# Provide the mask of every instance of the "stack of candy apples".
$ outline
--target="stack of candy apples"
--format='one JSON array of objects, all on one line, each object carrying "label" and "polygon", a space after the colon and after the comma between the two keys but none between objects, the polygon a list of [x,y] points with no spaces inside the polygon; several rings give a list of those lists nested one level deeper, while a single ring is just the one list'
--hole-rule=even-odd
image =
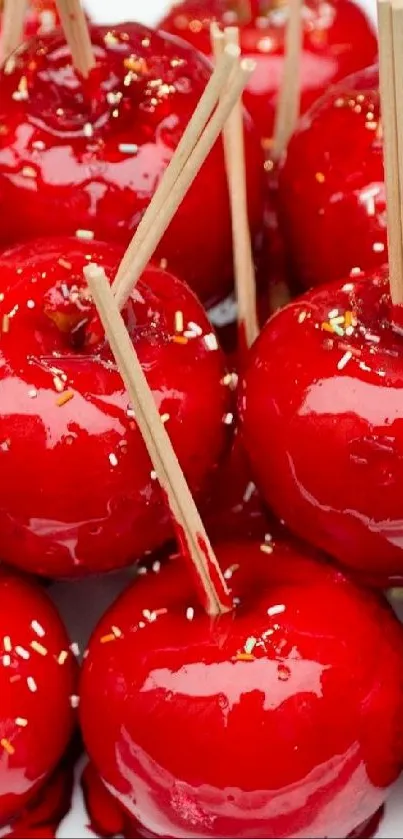
[{"label": "stack of candy apples", "polygon": [[[175,34],[134,23],[99,28],[87,20],[79,0],[27,5],[25,0],[5,0],[2,12],[0,98],[0,835],[52,837],[68,808],[76,758],[84,750],[88,758],[81,780],[92,826],[97,835],[181,839],[330,839],[374,836],[390,791],[403,769],[403,629],[382,591],[403,583],[403,6],[379,0],[379,67],[364,69],[377,58],[377,40],[365,17],[350,0],[292,0],[286,5],[245,0],[184,0],[163,24]],[[65,580],[74,594],[85,578],[131,568],[129,586],[100,619],[84,651],[68,633],[48,593],[52,581]],[[256,266],[264,286],[263,238],[281,232],[295,280],[316,285],[272,316],[261,330],[257,313]],[[235,288],[237,307],[237,358],[227,359],[207,312]],[[274,193],[279,220],[267,228],[267,200]],[[299,120],[317,94],[324,96]]]}]

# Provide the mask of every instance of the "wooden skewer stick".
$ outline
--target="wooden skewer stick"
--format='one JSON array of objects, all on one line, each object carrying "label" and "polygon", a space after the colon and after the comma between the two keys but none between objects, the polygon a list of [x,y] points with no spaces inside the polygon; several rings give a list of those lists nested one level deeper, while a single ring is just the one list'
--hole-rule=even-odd
[{"label": "wooden skewer stick", "polygon": [[216,110],[187,161],[171,192],[159,214],[154,225],[148,230],[148,234],[138,248],[134,244],[133,256],[119,280],[114,282],[113,289],[118,306],[122,308],[127,301],[142,272],[151,258],[156,248],[174,216],[178,208],[219,136],[228,117],[255,68],[255,62],[245,59],[232,73],[231,84],[225,92],[220,101]]},{"label": "wooden skewer stick", "polygon": [[158,411],[154,398],[119,310],[103,268],[93,263],[84,268],[84,273],[96,305],[119,370],[134,408],[136,419],[162,489],[166,493],[172,514],[185,540],[198,586],[204,594],[204,605],[209,615],[216,616],[233,608],[229,592],[169,437]]},{"label": "wooden skewer stick", "polygon": [[[224,126],[223,134],[227,176],[230,197],[231,209],[235,280],[238,311],[238,326],[242,345],[248,348],[253,344],[259,333],[256,306],[256,293],[255,274],[249,225],[246,180],[242,97],[240,97]],[[226,44],[239,47],[239,27],[227,27],[223,35],[216,23],[211,25],[211,41],[216,62],[219,62]]]},{"label": "wooden skewer stick", "polygon": [[91,70],[96,64],[92,47],[90,35],[87,23],[80,0],[56,0],[62,25],[67,42],[70,48],[75,68],[84,78],[87,78]]},{"label": "wooden skewer stick", "polygon": [[228,81],[231,72],[239,56],[239,48],[230,47],[224,52],[221,60],[210,79],[200,100],[150,203],[122,260],[115,279],[116,287],[120,284],[136,252],[147,236],[149,231],[156,221],[159,214],[170,194],[184,166],[200,137],[217,104],[220,95]]},{"label": "wooden skewer stick", "polygon": [[23,41],[24,25],[27,4],[27,0],[5,0],[3,16],[2,17],[2,28],[0,42],[0,60],[2,66],[10,55]]},{"label": "wooden skewer stick", "polygon": [[282,82],[279,94],[271,155],[272,159],[278,161],[285,149],[298,121],[300,110],[300,69],[303,25],[302,27],[302,0],[289,0],[289,18],[286,32],[285,53]]},{"label": "wooden skewer stick", "polygon": [[[402,184],[399,177],[399,162],[397,109],[401,105],[397,103],[394,49],[394,43],[391,6],[389,0],[378,0],[379,52],[379,63],[381,110],[383,134],[384,164],[387,212],[390,291],[393,304],[403,303],[403,262],[401,194]],[[399,46],[396,51],[400,50]]]}]

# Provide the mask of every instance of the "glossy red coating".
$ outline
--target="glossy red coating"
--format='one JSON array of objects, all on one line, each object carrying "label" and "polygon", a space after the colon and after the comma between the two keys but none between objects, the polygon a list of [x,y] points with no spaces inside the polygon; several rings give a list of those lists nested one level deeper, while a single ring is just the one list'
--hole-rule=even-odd
[{"label": "glossy red coating", "polygon": [[38,34],[42,35],[53,30],[59,21],[57,10],[54,0],[31,0],[28,5],[26,16],[25,29],[25,37],[30,38]]},{"label": "glossy red coating", "polygon": [[[245,105],[251,114],[263,138],[271,139],[273,132],[278,92],[282,77],[285,35],[288,13],[287,3],[276,0],[247,0],[252,12],[251,19],[243,14],[246,3],[228,0],[185,0],[174,7],[160,23],[161,28],[189,41],[208,56],[211,52],[209,30],[210,24],[214,19],[225,25],[239,25],[241,32],[241,45],[243,53],[253,58],[257,64],[257,68],[250,81],[244,96]],[[304,25],[304,38],[301,69],[301,111],[305,112],[332,83],[357,70],[365,67],[377,59],[377,43],[373,27],[364,13],[350,0],[309,0],[303,5]]]},{"label": "glossy red coating", "polygon": [[[77,229],[92,230],[98,238],[128,244],[157,186],[210,77],[211,65],[188,45],[134,23],[110,29],[105,27],[91,29],[97,64],[85,86],[72,68],[70,55],[60,32],[30,42],[16,60],[15,70],[0,75],[0,211],[2,218],[0,241],[7,244],[29,237],[75,233]],[[221,139],[212,151],[156,252],[169,268],[188,282],[204,301],[220,300],[232,286],[232,243],[228,193]],[[254,239],[261,234],[264,181],[259,136],[249,118],[245,120],[250,218]]]},{"label": "glossy red coating", "polygon": [[1,751],[0,770],[0,826],[4,827],[13,818],[21,813],[34,798],[61,758],[71,736],[75,715],[73,708],[76,691],[76,664],[69,647],[69,639],[55,608],[42,588],[2,569],[0,573],[0,747]]},{"label": "glossy red coating", "polygon": [[164,837],[297,837],[340,837],[348,834],[378,809],[402,766],[403,630],[382,597],[349,582],[341,572],[279,542],[269,556],[256,541],[219,546],[218,556],[234,595],[241,599],[235,611],[213,621],[198,607],[189,578],[180,560],[173,560],[158,573],[141,577],[106,613],[92,637],[82,673],[80,715],[85,742],[92,760],[110,791],[147,830]]},{"label": "glossy red coating", "polygon": [[277,314],[269,321],[254,348],[241,390],[240,406],[244,440],[251,462],[252,472],[265,500],[293,531],[349,566],[382,583],[403,579],[403,502],[400,490],[403,478],[403,336],[392,328],[387,277],[380,274],[321,287],[304,295]]},{"label": "glossy red coating", "polygon": [[279,204],[280,224],[294,272],[300,283],[307,287],[346,277],[351,272],[375,270],[387,261],[386,209],[383,164],[383,149],[379,120],[378,67],[373,66],[353,76],[331,90],[305,115],[291,140],[279,176]]},{"label": "glossy red coating", "polygon": [[[83,267],[90,261],[103,265],[109,277],[113,278],[123,252],[119,246],[67,238],[29,242],[4,254],[0,259],[0,358],[0,556],[7,562],[48,577],[77,576],[127,565],[172,536],[170,517],[124,389],[98,322],[93,323],[94,311],[83,278]],[[225,369],[225,360],[203,308],[189,288],[159,267],[149,267],[138,285],[125,314],[133,341],[189,484],[198,498],[226,447],[231,425],[231,396]]]}]

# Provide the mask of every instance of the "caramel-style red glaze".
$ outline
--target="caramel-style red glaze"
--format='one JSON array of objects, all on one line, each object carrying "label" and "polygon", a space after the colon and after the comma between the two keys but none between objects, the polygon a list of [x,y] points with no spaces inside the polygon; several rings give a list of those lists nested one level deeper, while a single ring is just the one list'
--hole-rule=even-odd
[{"label": "caramel-style red glaze", "polygon": [[[186,0],[176,5],[160,23],[162,29],[187,40],[207,55],[211,53],[209,30],[211,21],[216,20],[223,25],[240,25],[242,52],[257,61],[257,68],[249,83],[244,95],[245,104],[252,116],[263,138],[269,141],[273,134],[278,93],[282,77],[286,28],[288,16],[287,4],[277,0],[266,2],[259,0],[247,0],[252,12],[250,19],[243,14],[244,4],[222,0]],[[365,67],[377,59],[377,44],[374,28],[362,10],[350,0],[308,0],[303,6],[304,24],[304,36],[301,69],[301,112],[305,112],[331,84],[349,74]]]},{"label": "caramel-style red glaze", "polygon": [[373,66],[350,77],[324,95],[303,118],[291,140],[279,176],[279,193],[278,198],[280,225],[293,272],[302,286],[309,287],[345,277],[363,270],[369,272],[377,269],[387,261],[386,207],[383,162],[383,148],[379,117],[378,66]]},{"label": "caramel-style red glaze", "polygon": [[[0,259],[0,442],[0,556],[9,563],[51,578],[83,575],[125,566],[173,536],[170,514],[157,481],[120,376],[97,318],[83,278],[83,268],[90,260],[103,266],[112,280],[123,252],[117,245],[66,239],[29,242],[4,254]],[[150,266],[144,273],[125,311],[125,318],[142,365],[192,491],[200,498],[225,449],[231,429],[231,394],[225,369],[225,360],[203,308],[189,288],[163,269]]]},{"label": "caramel-style red glaze", "polygon": [[[238,604],[235,611],[212,621],[198,606],[189,576],[180,560],[173,560],[156,575],[141,577],[110,607],[92,636],[82,675],[80,713],[83,734],[89,754],[108,789],[146,830],[163,837],[319,837],[343,837],[377,811],[402,766],[403,631],[383,597],[354,585],[343,573],[279,542],[269,556],[256,541],[218,546],[218,557]],[[113,625],[117,637],[110,639]]]},{"label": "caramel-style red glaze", "polygon": [[403,337],[393,326],[387,275],[380,273],[320,287],[303,295],[269,320],[252,352],[241,388],[240,407],[244,441],[256,482],[266,502],[293,531],[340,561],[383,585],[403,578],[403,502],[400,490],[403,478]]},{"label": "caramel-style red glaze", "polygon": [[0,825],[4,827],[30,805],[59,762],[71,736],[75,716],[74,699],[77,692],[76,681],[77,672],[76,663],[69,647],[70,641],[55,608],[42,588],[1,568],[0,574],[0,747],[1,751],[0,770]]},{"label": "caramel-style red glaze", "polygon": [[[91,28],[97,65],[85,85],[72,68],[70,54],[60,31],[29,42],[15,60],[16,66],[0,75],[0,211],[2,218],[0,241],[6,245],[30,236],[73,234],[79,229],[93,231],[96,237],[128,244],[151,199],[211,75],[211,65],[188,45],[134,23],[111,28]],[[157,257],[175,273],[187,281],[205,302],[221,299],[230,290],[232,282],[232,245],[229,201],[221,138],[216,144],[157,249]],[[264,180],[259,135],[245,114],[245,133],[250,221],[254,239],[261,235]]]}]

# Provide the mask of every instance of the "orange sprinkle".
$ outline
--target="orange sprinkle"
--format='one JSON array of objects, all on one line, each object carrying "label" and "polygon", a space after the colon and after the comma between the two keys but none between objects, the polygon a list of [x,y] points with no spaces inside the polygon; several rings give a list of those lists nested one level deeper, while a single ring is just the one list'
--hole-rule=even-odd
[{"label": "orange sprinkle", "polygon": [[348,327],[352,325],[353,323],[353,313],[349,310],[347,311],[346,311],[344,316],[345,326]]},{"label": "orange sprinkle", "polygon": [[330,323],[326,322],[323,322],[321,325],[321,329],[325,331],[333,333],[334,332],[334,328],[333,327]]},{"label": "orange sprinkle", "polygon": [[72,264],[63,258],[59,258],[58,260],[58,264],[68,270],[71,270],[72,268]]},{"label": "orange sprinkle", "polygon": [[116,636],[117,637],[114,633],[109,633],[109,634],[102,636],[100,640],[101,644],[109,643],[110,642],[116,640]]},{"label": "orange sprinkle", "polygon": [[172,336],[172,341],[174,341],[176,343],[181,344],[183,345],[188,343],[188,338],[182,335],[176,335]]},{"label": "orange sprinkle", "polygon": [[5,333],[9,333],[10,321],[9,315],[4,315],[2,319],[2,332]]},{"label": "orange sprinkle", "polygon": [[67,659],[68,657],[68,653],[66,650],[62,650],[59,655],[57,660],[59,665],[63,665]]},{"label": "orange sprinkle", "polygon": [[9,755],[13,755],[15,752],[15,750],[11,743],[10,743],[8,739],[4,738],[0,739],[0,743],[3,748]]},{"label": "orange sprinkle", "polygon": [[255,660],[255,656],[251,654],[243,652],[236,653],[238,654],[231,659],[234,661],[251,661]]},{"label": "orange sprinkle", "polygon": [[72,399],[73,399],[74,395],[73,391],[69,390],[63,393],[56,401],[56,404],[59,408],[63,406]]}]

